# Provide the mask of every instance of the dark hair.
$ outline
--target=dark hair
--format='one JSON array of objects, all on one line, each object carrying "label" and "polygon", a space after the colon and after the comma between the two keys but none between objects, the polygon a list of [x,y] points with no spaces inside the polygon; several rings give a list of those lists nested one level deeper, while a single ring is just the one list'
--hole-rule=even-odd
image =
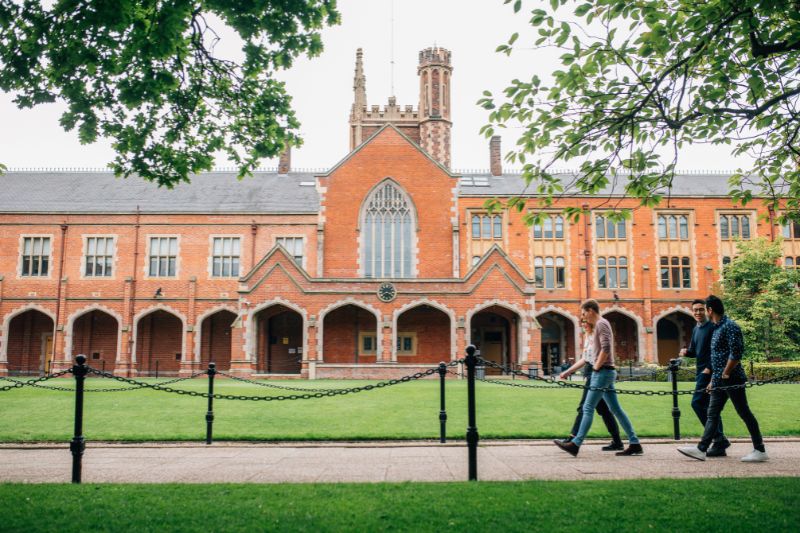
[{"label": "dark hair", "polygon": [[691,305],[693,306],[699,304],[704,306],[705,308],[706,304],[706,300],[697,298],[699,299],[694,299]]},{"label": "dark hair", "polygon": [[716,314],[720,315],[724,315],[724,305],[721,299],[715,295],[711,295],[706,298],[705,303],[706,307]]},{"label": "dark hair", "polygon": [[592,310],[599,314],[600,310],[599,304],[596,300],[592,299],[591,299],[584,301],[580,308],[583,310]]}]

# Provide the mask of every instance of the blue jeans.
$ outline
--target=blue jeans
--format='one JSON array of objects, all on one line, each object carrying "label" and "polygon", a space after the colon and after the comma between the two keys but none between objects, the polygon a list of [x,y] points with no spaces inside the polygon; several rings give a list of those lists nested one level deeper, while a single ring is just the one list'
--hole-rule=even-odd
[{"label": "blue jeans", "polygon": [[616,370],[602,369],[591,374],[590,386],[595,387],[613,389],[607,392],[592,390],[588,391],[583,407],[583,418],[577,434],[572,440],[575,445],[581,445],[592,425],[594,412],[598,403],[603,399],[618,421],[629,440],[630,444],[638,444],[639,441],[628,417],[618,402],[617,392],[613,391],[616,378]]}]

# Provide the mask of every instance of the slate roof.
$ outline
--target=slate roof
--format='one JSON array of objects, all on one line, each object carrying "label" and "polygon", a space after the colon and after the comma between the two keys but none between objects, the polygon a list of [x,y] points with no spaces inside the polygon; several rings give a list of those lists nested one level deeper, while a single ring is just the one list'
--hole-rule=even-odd
[{"label": "slate roof", "polygon": [[137,205],[142,213],[317,213],[319,203],[314,173],[295,173],[280,175],[275,172],[255,172],[252,176],[239,181],[235,172],[212,172],[193,176],[190,183],[183,183],[170,190],[135,177],[125,179],[115,178],[111,172],[18,172],[10,171],[0,176],[0,212],[32,213],[51,212],[90,213],[120,213],[135,212]]},{"label": "slate roof", "polygon": [[[193,176],[190,183],[181,184],[170,190],[138,178],[118,179],[108,172],[54,171],[10,171],[0,176],[0,212],[29,213],[61,212],[78,213],[122,213],[135,212],[137,205],[142,213],[283,213],[311,214],[319,212],[319,198],[314,184],[319,173],[293,172],[287,175],[280,175],[275,172],[255,172],[253,176],[238,181],[234,172],[212,172]],[[486,196],[533,195],[533,188],[527,191],[519,174],[508,174],[493,176],[487,173],[456,174],[461,176],[459,187],[459,196]],[[687,173],[675,176],[672,197],[728,197],[728,173]],[[621,178],[615,188],[609,187],[598,195],[622,194],[624,182]]]}]

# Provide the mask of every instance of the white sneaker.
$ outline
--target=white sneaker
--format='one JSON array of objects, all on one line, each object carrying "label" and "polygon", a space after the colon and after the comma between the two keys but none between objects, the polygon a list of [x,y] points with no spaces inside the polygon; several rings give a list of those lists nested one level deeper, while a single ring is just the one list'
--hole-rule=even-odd
[{"label": "white sneaker", "polygon": [[758,450],[754,449],[754,450],[745,456],[741,458],[741,462],[766,462],[769,458],[766,452],[762,452]]},{"label": "white sneaker", "polygon": [[677,451],[686,456],[697,460],[704,461],[706,460],[706,452],[702,451],[696,446],[691,446],[689,447],[682,447],[677,449]]}]

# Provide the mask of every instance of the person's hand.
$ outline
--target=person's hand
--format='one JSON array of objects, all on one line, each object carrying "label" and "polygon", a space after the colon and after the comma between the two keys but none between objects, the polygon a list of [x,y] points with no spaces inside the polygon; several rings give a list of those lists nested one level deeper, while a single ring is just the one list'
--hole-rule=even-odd
[{"label": "person's hand", "polygon": [[593,370],[596,371],[600,371],[602,368],[602,366],[598,366],[596,363],[594,366],[593,364]]},{"label": "person's hand", "polygon": [[722,379],[729,379],[730,377],[730,375],[723,374],[722,377]]},{"label": "person's hand", "polygon": [[687,353],[687,349],[685,348],[684,348],[679,351],[679,355],[680,357],[684,357]]},{"label": "person's hand", "polygon": [[709,368],[705,368],[702,372],[702,373],[707,375],[711,373],[711,369]]},{"label": "person's hand", "polygon": [[710,381],[709,383],[706,387],[706,393],[710,393],[712,388],[712,384]]},{"label": "person's hand", "polygon": [[568,371],[563,371],[559,376],[560,379],[565,380],[572,374],[567,370]]}]

